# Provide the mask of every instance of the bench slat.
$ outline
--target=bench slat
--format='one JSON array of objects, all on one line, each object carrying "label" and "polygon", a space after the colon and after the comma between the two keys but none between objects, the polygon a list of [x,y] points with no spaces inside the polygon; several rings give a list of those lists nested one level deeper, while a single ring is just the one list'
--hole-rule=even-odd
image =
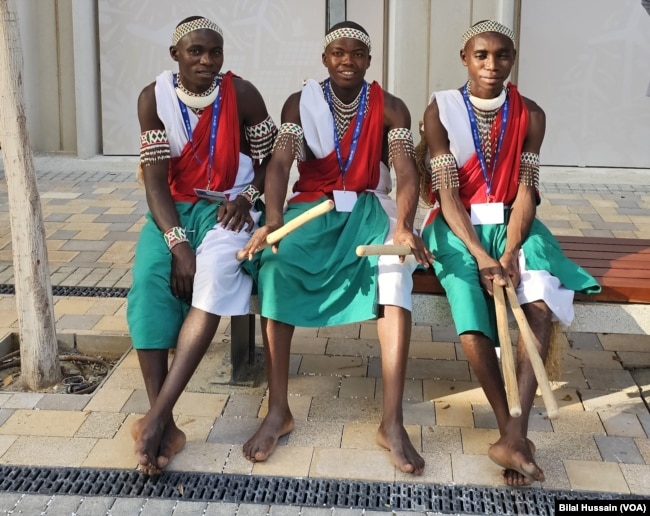
[{"label": "bench slat", "polygon": [[632,257],[628,260],[613,260],[605,258],[601,259],[596,257],[586,258],[574,259],[574,261],[578,262],[582,267],[587,268],[611,270],[621,270],[644,271],[649,269],[650,261],[644,261],[636,260]]},{"label": "bench slat", "polygon": [[[608,302],[650,303],[650,240],[588,237],[575,237],[559,236],[558,239],[567,257],[576,262],[592,274],[602,287],[602,292],[595,295],[576,295],[577,300]],[[416,270],[413,275],[414,283],[413,292],[441,295],[445,292],[432,270]]]}]

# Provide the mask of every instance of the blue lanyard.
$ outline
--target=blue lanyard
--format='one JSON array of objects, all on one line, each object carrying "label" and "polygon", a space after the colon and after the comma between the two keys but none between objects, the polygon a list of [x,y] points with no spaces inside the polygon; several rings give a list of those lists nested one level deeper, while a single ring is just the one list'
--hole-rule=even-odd
[{"label": "blue lanyard", "polygon": [[346,162],[344,164],[340,143],[340,137],[336,125],[332,95],[330,84],[330,79],[326,79],[324,82],[326,98],[331,112],[334,119],[334,142],[336,154],[343,182],[346,174],[352,162],[356,149],[361,130],[366,103],[367,83],[368,82],[364,81],[361,93],[361,97],[357,113],[350,151]]},{"label": "blue lanyard", "polygon": [[[219,90],[218,94],[214,101],[213,106],[211,122],[211,128],[209,144],[209,157],[207,173],[207,191],[210,187],[213,159],[215,151],[218,120],[220,111],[222,94],[221,81],[220,77],[216,79]],[[187,107],[178,97],[179,106],[182,114],[187,136],[193,151],[194,149],[191,124],[189,118]],[[173,75],[174,88],[178,87],[178,82],[177,75]],[[194,152],[196,160],[203,165],[203,163]]]},{"label": "blue lanyard", "polygon": [[480,164],[483,176],[486,183],[487,189],[488,202],[490,201],[491,193],[491,181],[493,177],[496,165],[503,141],[508,117],[509,107],[509,95],[507,94],[502,108],[501,127],[496,149],[491,164],[492,174],[488,177],[487,165],[481,144],[481,141],[478,129],[478,125],[474,111],[469,98],[466,84],[462,90],[462,95],[468,112],[474,144]]}]

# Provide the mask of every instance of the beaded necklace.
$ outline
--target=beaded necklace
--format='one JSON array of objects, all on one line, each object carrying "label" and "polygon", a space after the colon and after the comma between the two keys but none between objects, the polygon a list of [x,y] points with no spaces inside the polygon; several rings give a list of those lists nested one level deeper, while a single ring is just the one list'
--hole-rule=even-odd
[{"label": "beaded necklace", "polygon": [[[487,127],[487,122],[491,117],[494,122],[494,116],[490,117],[492,111],[496,114],[496,110],[490,110],[487,114],[484,110],[481,114],[484,121],[483,137],[481,133],[476,113],[477,109],[470,101],[469,82],[460,90],[468,113],[474,146],[480,163],[482,173],[486,184],[486,194],[488,204],[492,198],[491,184],[496,168],[496,164],[502,145],[507,123],[509,111],[509,105],[507,93],[501,110],[501,126],[493,155],[492,151],[492,123]],[[486,151],[490,153],[490,163],[486,158]]]},{"label": "beaded necklace", "polygon": [[[340,136],[344,135],[352,120],[357,113],[359,105],[361,101],[361,97],[364,87],[360,90],[356,98],[351,103],[346,104],[338,98],[331,87],[329,89],[331,95],[334,119],[337,131]],[[325,81],[320,84],[325,95]],[[368,108],[368,103],[366,102],[364,111],[364,115]],[[367,99],[367,92],[366,94],[366,101]]]},{"label": "beaded necklace", "polygon": [[499,96],[493,99],[483,99],[472,95],[470,87],[472,82],[468,81],[467,86],[467,91],[477,123],[481,143],[481,147],[487,164],[490,165],[493,157],[493,146],[497,136],[493,129],[493,125],[497,114],[506,99],[506,90],[505,88]]},{"label": "beaded necklace", "polygon": [[182,102],[196,112],[198,109],[199,113],[206,107],[214,102],[218,94],[218,86],[221,81],[222,75],[218,74],[209,88],[205,91],[201,93],[195,93],[190,91],[182,84],[180,74],[176,74],[177,83],[175,89],[177,95]]}]

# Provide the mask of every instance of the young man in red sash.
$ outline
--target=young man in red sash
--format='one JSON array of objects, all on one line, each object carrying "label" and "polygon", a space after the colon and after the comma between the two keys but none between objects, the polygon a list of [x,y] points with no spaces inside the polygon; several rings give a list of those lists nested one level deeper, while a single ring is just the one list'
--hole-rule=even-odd
[{"label": "young man in red sash", "polygon": [[517,289],[519,301],[530,325],[541,346],[540,353],[544,360],[547,354],[553,317],[568,325],[573,317],[573,292],[598,292],[601,288],[589,274],[564,256],[558,243],[545,226],[535,218],[538,193],[539,154],[545,130],[545,114],[537,104],[521,95],[512,83],[505,85],[516,56],[513,31],[495,21],[484,21],[472,26],[463,36],[460,58],[468,70],[469,81],[459,89],[435,92],[424,114],[424,132],[430,155],[429,201],[440,203],[440,210],[424,229],[422,237],[436,257],[434,269],[447,294],[461,344],[496,416],[501,437],[488,451],[490,458],[504,469],[505,483],[516,486],[544,480],[544,473],[534,461],[535,446],[527,437],[528,421],[537,383],[521,340],[518,344],[517,375],[522,411],[521,417],[510,417],[495,347],[498,343],[492,295],[492,282],[505,286],[508,275]]},{"label": "young man in red sash", "polygon": [[[260,216],[255,204],[263,187],[265,167],[277,132],[260,94],[251,83],[228,73],[220,74],[224,59],[222,30],[213,22],[201,16],[182,20],[173,33],[170,54],[179,67],[178,73],[164,72],[151,84],[144,88],[138,100],[138,114],[142,132],[140,160],[149,211],[136,250],[132,287],[129,291],[127,317],[133,345],[137,352],[151,408],[132,428],[138,469],[149,475],[159,472],[184,445],[186,436],[173,423],[172,409],[211,342],[221,317],[248,313],[252,279],[242,271],[235,254],[246,243]],[[168,370],[169,350],[175,347],[174,359]]]},{"label": "young man in red sash", "polygon": [[[281,127],[268,169],[265,187],[267,223],[256,232],[245,250],[252,254],[269,233],[327,198],[335,200],[335,209],[303,226],[282,240],[276,248],[263,251],[258,281],[269,387],[269,411],[260,428],[244,446],[244,454],[250,461],[263,461],[271,454],[279,438],[293,430],[294,422],[287,400],[290,346],[295,326],[317,327],[347,324],[376,318],[382,355],[383,415],[377,438],[379,444],[390,450],[393,464],[404,472],[420,474],[425,462],[412,445],[403,425],[402,400],[411,326],[411,275],[418,262],[428,265],[432,257],[413,230],[419,187],[408,109],[401,100],[386,92],[375,82],[368,84],[364,78],[370,63],[370,38],[363,28],[352,22],[344,22],[333,27],[326,36],[322,59],[330,77],[321,83],[308,80],[301,91],[290,96],[283,107]],[[409,245],[415,255],[407,257],[358,258],[355,254],[356,245],[394,243]],[[299,176],[283,217],[290,169],[294,160],[298,161]],[[393,165],[397,178],[397,202],[390,198],[391,181],[389,169]]]}]

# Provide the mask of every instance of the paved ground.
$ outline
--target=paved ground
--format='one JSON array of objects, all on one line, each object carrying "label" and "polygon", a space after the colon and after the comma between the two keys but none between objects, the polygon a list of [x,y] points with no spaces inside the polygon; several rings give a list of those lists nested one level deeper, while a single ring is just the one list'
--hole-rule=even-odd
[{"label": "paved ground", "polygon": [[[386,453],[373,443],[380,415],[381,389],[379,349],[374,322],[332,328],[298,329],[292,347],[291,406],[298,423],[267,463],[250,464],[241,457],[241,444],[257,427],[266,410],[266,386],[263,376],[245,385],[224,385],[221,378],[230,329],[226,321],[176,409],[178,424],[188,435],[187,447],[170,463],[169,470],[286,477],[361,480],[371,482],[409,482],[414,480],[394,470]],[[549,421],[540,399],[531,418],[530,437],[537,444],[539,462],[546,472],[547,482],[534,488],[571,490],[618,494],[650,495],[650,415],[647,404],[650,391],[650,336],[569,333],[563,377],[553,385],[561,408],[558,420]],[[59,156],[40,156],[36,163],[53,285],[74,286],[129,287],[133,250],[146,208],[144,193],[134,180],[134,158],[69,159]],[[129,469],[134,467],[129,425],[148,408],[135,354],[130,351],[95,395],[15,393],[0,390],[0,465]],[[418,324],[413,331],[405,394],[405,418],[411,438],[428,462],[417,483],[492,487],[501,486],[500,471],[486,456],[487,446],[497,438],[495,420],[460,347],[453,328]],[[554,233],[650,239],[650,171],[549,168],[542,170],[542,201],[538,214]],[[131,498],[31,495],[0,493],[0,512],[20,514],[288,514],[332,513],[341,511],[258,504],[223,504]],[[55,297],[56,328],[65,345],[88,349],[110,347],[117,352],[129,349],[124,298]],[[0,181],[0,285],[14,283],[6,182]],[[0,294],[0,340],[18,329],[14,296]],[[356,507],[345,511],[364,512]]]}]

